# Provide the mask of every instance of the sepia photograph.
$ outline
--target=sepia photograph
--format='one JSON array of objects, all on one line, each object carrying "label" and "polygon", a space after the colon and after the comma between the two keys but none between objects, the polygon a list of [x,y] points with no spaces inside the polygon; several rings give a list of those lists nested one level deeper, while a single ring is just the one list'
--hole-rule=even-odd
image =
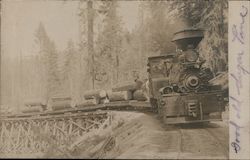
[{"label": "sepia photograph", "polygon": [[[234,97],[229,96],[229,75],[236,80],[235,74],[229,74],[228,38],[229,27],[229,2],[224,0],[49,0],[0,0],[1,13],[0,80],[0,158],[33,158],[108,159],[229,159],[230,149],[237,154],[241,150],[239,137],[236,133],[235,142],[230,143],[230,125],[239,129],[236,122],[230,121],[229,106],[229,101],[241,103]],[[242,10],[241,14],[245,13],[242,19],[247,15],[247,10]],[[242,40],[235,36],[234,41]],[[250,74],[246,69],[244,73]]]}]

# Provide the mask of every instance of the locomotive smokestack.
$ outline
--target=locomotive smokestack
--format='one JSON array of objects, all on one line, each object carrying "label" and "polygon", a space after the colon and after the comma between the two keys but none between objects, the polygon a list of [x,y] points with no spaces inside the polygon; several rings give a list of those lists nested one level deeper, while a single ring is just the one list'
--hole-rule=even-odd
[{"label": "locomotive smokestack", "polygon": [[193,46],[193,48],[196,48],[200,42],[203,38],[204,37],[203,32],[204,31],[200,29],[188,28],[183,30],[182,30],[175,33],[172,41],[173,42],[176,44],[178,49],[182,49],[183,51],[187,50],[188,46]]}]

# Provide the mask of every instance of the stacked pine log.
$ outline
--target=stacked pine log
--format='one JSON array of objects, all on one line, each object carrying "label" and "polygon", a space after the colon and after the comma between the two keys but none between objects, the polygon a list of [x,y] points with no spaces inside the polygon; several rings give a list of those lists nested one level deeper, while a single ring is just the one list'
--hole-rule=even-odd
[{"label": "stacked pine log", "polygon": [[60,97],[52,97],[49,102],[48,105],[49,110],[51,110],[55,111],[69,109],[75,107],[76,104],[74,102],[71,97],[66,96],[62,96]]},{"label": "stacked pine log", "polygon": [[[127,82],[119,84],[112,88],[113,93],[111,93],[111,100],[109,101],[114,101],[129,100],[146,101],[147,99],[146,95],[145,94],[142,89],[143,85],[143,82],[139,80],[134,81],[136,82]],[[113,99],[113,94],[116,95]],[[117,96],[118,95],[120,96]]]},{"label": "stacked pine log", "polygon": [[107,103],[108,102],[107,98],[107,94],[105,90],[91,90],[84,93],[84,100],[77,105],[78,107],[82,107],[93,106],[103,103]]},{"label": "stacked pine log", "polygon": [[24,106],[21,111],[23,113],[29,113],[44,112],[42,111],[46,110],[46,103],[44,101],[40,100],[29,100],[25,102],[24,105]]},{"label": "stacked pine log", "polygon": [[30,107],[25,107],[22,109],[22,113],[32,113],[43,112],[43,108],[40,106],[34,106]]},{"label": "stacked pine log", "polygon": [[130,91],[118,91],[114,92],[112,91],[108,91],[107,94],[107,96],[110,102],[120,101],[124,101],[131,100],[132,98],[132,92]]},{"label": "stacked pine log", "polygon": [[99,104],[103,104],[111,102],[124,101],[134,100],[141,101],[146,101],[147,99],[146,95],[145,94],[142,89],[143,82],[139,81],[135,81],[137,82],[126,82],[118,84],[110,90],[104,91],[106,90],[91,90],[84,93],[84,99],[81,103],[77,104],[77,107],[83,107],[94,106]]},{"label": "stacked pine log", "polygon": [[142,90],[136,90],[133,94],[133,99],[135,100],[142,101],[146,101],[147,99],[146,95],[145,94]]},{"label": "stacked pine log", "polygon": [[141,89],[141,88],[143,84],[144,83],[138,80],[134,82],[132,82],[130,81],[116,84],[112,89],[113,92],[126,91],[133,91]]}]

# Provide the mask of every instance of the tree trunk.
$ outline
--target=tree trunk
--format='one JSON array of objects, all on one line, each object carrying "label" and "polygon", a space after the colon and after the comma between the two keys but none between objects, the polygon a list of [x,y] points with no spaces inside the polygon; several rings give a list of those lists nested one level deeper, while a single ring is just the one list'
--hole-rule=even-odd
[{"label": "tree trunk", "polygon": [[94,64],[94,56],[93,39],[93,20],[94,22],[93,17],[93,4],[92,0],[88,0],[87,5],[87,10],[88,26],[88,41],[87,39],[88,43],[87,42],[88,46],[88,55],[91,60],[90,61],[90,71],[92,78],[92,89],[96,88],[95,87],[94,83],[95,79]]},{"label": "tree trunk", "polygon": [[[1,106],[2,102],[1,98],[2,92],[1,84],[2,86],[1,81],[2,83],[1,78],[1,68],[2,70],[1,61],[1,44],[2,44],[0,39],[0,109],[1,111]],[[1,6],[1,2],[3,1],[0,1],[0,26],[1,26],[1,12],[2,14],[1,10],[2,12]],[[1,39],[1,29],[2,27],[0,27],[0,37]]]}]

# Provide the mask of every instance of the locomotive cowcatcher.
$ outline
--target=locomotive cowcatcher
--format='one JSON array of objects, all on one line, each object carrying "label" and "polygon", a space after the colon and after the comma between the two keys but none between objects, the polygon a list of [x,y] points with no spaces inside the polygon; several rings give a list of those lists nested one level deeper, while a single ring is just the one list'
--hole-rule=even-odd
[{"label": "locomotive cowcatcher", "polygon": [[151,105],[157,110],[160,116],[166,124],[188,123],[197,122],[204,122],[209,121],[222,120],[222,113],[225,109],[225,105],[223,96],[224,92],[219,85],[210,84],[209,81],[215,77],[209,67],[204,67],[205,60],[200,56],[197,47],[200,42],[204,37],[203,30],[190,28],[175,33],[172,41],[176,44],[176,52],[148,58],[148,70],[147,68],[149,79],[149,92]]}]

